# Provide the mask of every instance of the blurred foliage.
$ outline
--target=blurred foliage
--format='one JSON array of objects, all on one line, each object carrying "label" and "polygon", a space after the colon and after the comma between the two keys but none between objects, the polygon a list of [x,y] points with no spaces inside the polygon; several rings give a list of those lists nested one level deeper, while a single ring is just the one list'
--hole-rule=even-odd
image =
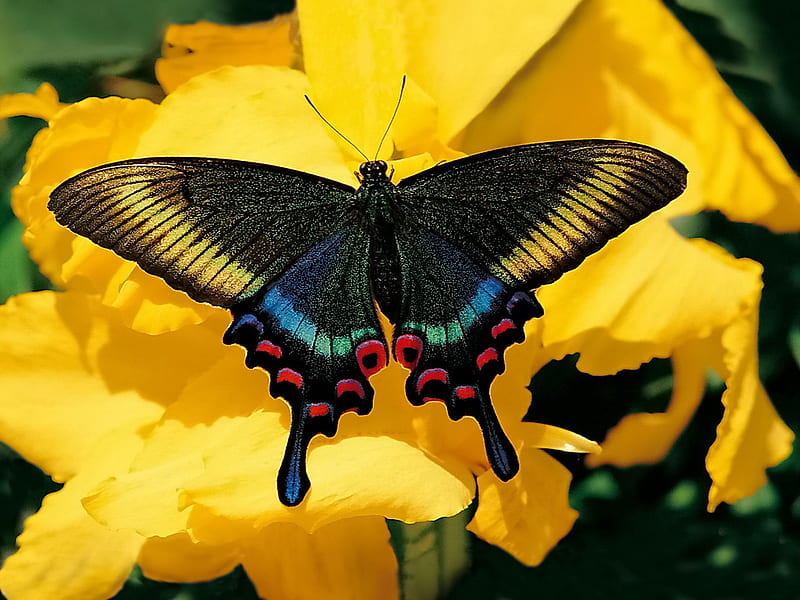
[{"label": "blurred foliage", "polygon": [[[646,597],[652,600],[800,598],[800,459],[797,452],[770,473],[770,483],[753,497],[709,515],[705,509],[709,481],[703,463],[721,414],[721,385],[711,382],[695,419],[665,460],[657,465],[623,469],[585,469],[579,457],[554,453],[573,473],[575,481],[571,502],[582,513],[573,531],[537,569],[526,568],[489,544],[473,539],[473,567],[447,598],[554,598],[576,593],[586,598]],[[103,80],[113,76],[153,82],[152,66],[165,25],[206,19],[227,24],[263,20],[290,8],[290,3],[249,0],[141,0],[134,2],[87,0],[0,0],[0,93],[33,91],[40,81],[51,81],[67,103],[89,95],[104,95]],[[795,0],[666,0],[666,4],[708,51],[723,77],[765,126],[797,170],[800,166],[800,80],[796,75],[800,38],[794,31],[800,20],[800,4]],[[765,265],[760,338],[762,380],[783,419],[796,431],[800,431],[800,311],[796,310],[800,292],[800,236],[775,235],[757,226],[731,223],[718,214],[704,214],[677,225],[684,234],[709,238],[737,256],[750,257]],[[599,440],[624,413],[665,408],[672,380],[668,361],[655,361],[639,370],[598,379],[577,372],[574,357],[547,366],[532,382],[533,403],[529,418],[564,426]],[[0,127],[0,297],[49,286],[19,244],[21,228],[9,209],[10,190],[21,174],[25,151],[41,122],[19,117]],[[43,496],[59,487],[6,447],[0,447],[0,553],[10,555],[24,518],[37,509]],[[256,599],[255,591],[242,570],[209,583],[188,585],[152,583],[136,569],[117,598],[165,600]],[[393,540],[415,535],[392,524]]]}]

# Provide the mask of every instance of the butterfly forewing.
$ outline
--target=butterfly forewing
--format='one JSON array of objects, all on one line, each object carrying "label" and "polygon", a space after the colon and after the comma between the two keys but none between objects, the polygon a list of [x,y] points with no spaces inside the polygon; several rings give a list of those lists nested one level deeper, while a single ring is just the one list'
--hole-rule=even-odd
[{"label": "butterfly forewing", "polygon": [[424,227],[460,248],[505,283],[532,290],[553,281],[630,226],[678,196],[686,185],[686,169],[678,161],[655,149],[634,143],[609,140],[574,140],[512,147],[483,153],[437,166],[400,182],[402,214],[412,226]]},{"label": "butterfly forewing", "polygon": [[61,224],[128,259],[136,261],[146,271],[163,278],[173,287],[187,292],[194,299],[227,308],[255,293],[289,266],[294,259],[353,218],[355,190],[343,184],[284,168],[234,160],[179,157],[140,159],[107,164],[77,175],[55,188],[48,206]]}]

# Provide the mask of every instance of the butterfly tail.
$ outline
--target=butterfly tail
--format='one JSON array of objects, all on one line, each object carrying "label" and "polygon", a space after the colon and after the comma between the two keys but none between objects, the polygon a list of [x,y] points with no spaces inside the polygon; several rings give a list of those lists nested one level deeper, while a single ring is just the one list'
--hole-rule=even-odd
[{"label": "butterfly tail", "polygon": [[516,450],[503,430],[489,399],[488,393],[484,395],[480,393],[476,399],[477,409],[473,415],[479,423],[483,436],[487,457],[494,473],[503,481],[507,481],[514,477],[519,470],[519,462]]},{"label": "butterfly tail", "polygon": [[310,488],[311,483],[307,473],[306,462],[307,449],[311,438],[307,420],[302,413],[306,412],[301,406],[297,410],[294,404],[292,412],[291,427],[283,459],[277,476],[277,490],[280,501],[287,506],[296,506],[301,503]]}]

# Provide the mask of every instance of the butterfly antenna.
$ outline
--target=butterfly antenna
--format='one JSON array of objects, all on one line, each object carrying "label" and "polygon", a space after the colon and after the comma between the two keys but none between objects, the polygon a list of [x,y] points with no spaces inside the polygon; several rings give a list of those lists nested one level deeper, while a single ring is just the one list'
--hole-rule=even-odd
[{"label": "butterfly antenna", "polygon": [[304,97],[308,103],[315,112],[321,119],[327,125],[337,134],[345,141],[349,144],[363,157],[365,161],[369,161],[369,158],[350,140],[335,127],[333,125],[330,121],[326,119],[316,107],[311,100],[308,95],[304,95]]},{"label": "butterfly antenna", "polygon": [[402,78],[400,90],[397,102],[391,117],[385,130],[381,138],[373,160],[376,160],[383,144],[392,126],[399,109],[401,102],[404,90],[406,83],[407,76],[404,74]]}]

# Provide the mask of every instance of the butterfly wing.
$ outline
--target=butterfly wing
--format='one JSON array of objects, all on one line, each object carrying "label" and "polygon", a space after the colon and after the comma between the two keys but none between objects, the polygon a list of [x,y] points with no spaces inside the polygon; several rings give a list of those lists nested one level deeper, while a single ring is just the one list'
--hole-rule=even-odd
[{"label": "butterfly wing", "polygon": [[578,140],[513,147],[489,152],[446,163],[399,182],[401,226],[397,235],[401,266],[402,298],[394,338],[394,355],[411,370],[406,385],[407,397],[416,404],[432,399],[445,401],[450,417],[474,416],[481,427],[490,464],[501,479],[508,480],[518,469],[517,458],[494,413],[489,394],[490,382],[504,369],[503,354],[508,345],[524,340],[524,322],[544,313],[530,290],[551,282],[633,224],[678,196],[685,186],[686,170],[679,162],[655,149],[627,142],[599,140]]},{"label": "butterfly wing", "polygon": [[369,279],[369,240],[356,206],[355,190],[337,182],[273,166],[229,160],[196,158],[153,158],[107,164],[75,176],[54,190],[49,205],[60,223],[127,258],[198,300],[229,308],[235,319],[223,338],[226,343],[239,343],[247,349],[246,365],[269,370],[271,395],[284,397],[291,406],[292,420],[285,456],[277,479],[280,498],[287,505],[300,504],[310,485],[305,468],[305,452],[314,434],[334,435],[340,415],[352,409],[363,415],[371,410],[373,391],[367,379],[386,364],[387,350],[372,301]]},{"label": "butterfly wing", "polygon": [[630,226],[677,197],[686,186],[686,169],[680,162],[658,150],[635,143],[612,140],[573,140],[518,146],[482,153],[437,166],[400,182],[403,215],[410,227],[422,226],[461,249],[503,282],[529,290],[554,281]]},{"label": "butterfly wing", "polygon": [[516,452],[501,428],[490,401],[489,387],[494,377],[503,370],[503,352],[510,344],[523,339],[523,326],[528,319],[542,315],[542,308],[531,294],[515,290],[489,273],[457,248],[425,229],[398,232],[397,241],[401,259],[402,299],[394,335],[394,352],[397,360],[412,371],[406,381],[406,395],[414,405],[434,400],[443,401],[452,420],[466,415],[475,417],[483,432],[487,455],[496,473],[503,480],[509,480],[519,469]]},{"label": "butterfly wing", "polygon": [[328,236],[345,220],[354,207],[354,188],[309,174],[273,166],[225,159],[176,157],[137,159],[102,165],[68,179],[53,191],[48,205],[59,223],[128,259],[136,261],[143,269],[166,280],[170,285],[188,293],[193,299],[228,308],[255,293],[286,269],[291,261]]},{"label": "butterfly wing", "polygon": [[334,435],[341,415],[352,410],[364,415],[371,411],[373,392],[367,380],[387,364],[387,350],[373,304],[369,280],[369,236],[356,222],[335,232],[302,256],[277,279],[254,296],[233,308],[234,320],[224,337],[225,343],[239,343],[247,349],[247,365],[264,367],[271,374],[271,395],[284,397],[292,408],[292,421],[288,443],[278,479],[279,496],[284,504],[292,506],[301,502],[310,485],[305,468],[305,454],[310,440],[315,434]]}]

